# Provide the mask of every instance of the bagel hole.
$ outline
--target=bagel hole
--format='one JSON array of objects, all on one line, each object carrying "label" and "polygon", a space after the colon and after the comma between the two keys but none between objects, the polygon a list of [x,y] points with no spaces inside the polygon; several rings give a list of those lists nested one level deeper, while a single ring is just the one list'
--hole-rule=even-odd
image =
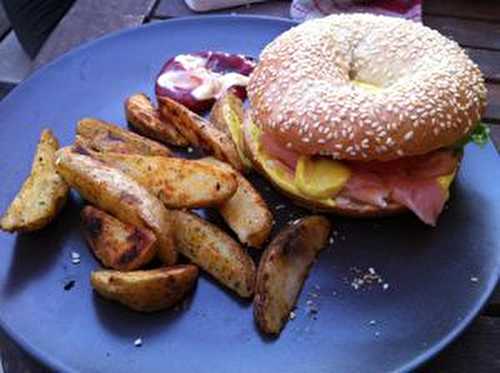
[{"label": "bagel hole", "polygon": [[372,93],[376,94],[384,88],[380,86],[373,84],[373,83],[355,79],[356,80],[351,80],[351,84],[352,84],[356,87],[366,92]]},{"label": "bagel hole", "polygon": [[373,93],[377,93],[383,89],[383,87],[378,84],[374,82],[363,80],[359,78],[356,70],[352,68],[349,72],[349,80],[352,85],[366,92]]}]

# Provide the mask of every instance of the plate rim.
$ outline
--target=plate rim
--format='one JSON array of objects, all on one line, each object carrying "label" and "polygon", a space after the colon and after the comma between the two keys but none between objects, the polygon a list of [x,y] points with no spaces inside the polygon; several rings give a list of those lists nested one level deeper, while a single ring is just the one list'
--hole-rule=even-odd
[{"label": "plate rim", "polygon": [[[23,89],[24,85],[28,84],[58,64],[90,47],[127,34],[150,28],[162,28],[165,24],[180,23],[201,22],[219,20],[224,21],[229,19],[234,20],[255,20],[285,23],[292,27],[298,25],[297,21],[281,17],[262,15],[248,15],[232,14],[230,15],[199,15],[160,20],[127,28],[112,32],[92,40],[83,43],[73,48],[36,70],[19,84],[0,101],[0,110],[9,103]],[[436,356],[460,336],[479,314],[486,305],[500,280],[500,259],[496,266],[496,272],[487,283],[486,290],[478,299],[474,307],[470,309],[457,326],[452,329],[440,340],[415,357],[399,367],[397,371],[412,371],[426,363]],[[40,364],[52,370],[59,371],[75,371],[55,357],[56,355],[46,355],[12,328],[0,317],[0,327],[7,337],[24,353]]]}]

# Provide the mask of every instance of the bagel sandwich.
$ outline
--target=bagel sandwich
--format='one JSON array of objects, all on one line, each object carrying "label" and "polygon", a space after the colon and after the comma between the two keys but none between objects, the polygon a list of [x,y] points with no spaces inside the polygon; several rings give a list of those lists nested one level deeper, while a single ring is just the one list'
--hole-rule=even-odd
[{"label": "bagel sandwich", "polygon": [[396,18],[363,14],[331,16],[306,22],[281,34],[264,49],[254,70],[251,74],[247,88],[249,104],[242,127],[245,152],[255,168],[299,205],[316,210],[358,217],[390,215],[411,210],[424,223],[434,226],[450,194],[449,189],[458,171],[464,144],[471,140],[487,142],[488,129],[479,123],[486,105],[486,90],[482,73],[458,45],[435,31],[418,23]]}]

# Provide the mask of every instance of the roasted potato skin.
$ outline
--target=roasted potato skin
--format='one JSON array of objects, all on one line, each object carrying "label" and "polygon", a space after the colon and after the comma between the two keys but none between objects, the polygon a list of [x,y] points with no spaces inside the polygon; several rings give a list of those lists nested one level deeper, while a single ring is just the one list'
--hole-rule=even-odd
[{"label": "roasted potato skin", "polygon": [[241,161],[245,168],[245,171],[252,168],[252,163],[246,156],[244,149],[243,120],[244,120],[244,109],[242,100],[230,90],[228,90],[218,99],[216,101],[210,113],[210,122],[214,124],[214,126],[230,137],[235,145]]},{"label": "roasted potato skin", "polygon": [[310,216],[296,221],[290,224],[275,237],[266,250],[261,258],[257,272],[256,291],[254,301],[254,314],[257,325],[262,332],[273,335],[279,334],[281,330],[286,323],[299,295],[310,268],[320,250],[326,246],[331,228],[329,220],[321,216]]},{"label": "roasted potato skin", "polygon": [[58,141],[50,129],[43,129],[33,160],[31,172],[4,215],[0,220],[0,229],[10,232],[18,231],[21,232],[33,231],[41,229],[47,225],[55,218],[66,202],[69,190],[68,186],[61,176],[57,174],[55,166],[55,154],[59,147]]},{"label": "roasted potato skin", "polygon": [[84,118],[78,122],[77,129],[77,134],[75,143],[100,152],[111,152],[129,154],[134,154],[163,156],[167,157],[172,156],[172,152],[166,146],[132,132],[113,124],[108,123],[98,119],[90,118]]},{"label": "roasted potato skin", "polygon": [[135,131],[144,136],[153,139],[162,143],[178,146],[186,146],[190,144],[173,125],[161,119],[158,111],[153,105],[150,99],[144,93],[139,93],[131,96],[126,99],[124,106],[126,117],[129,124]]},{"label": "roasted potato skin", "polygon": [[206,152],[218,159],[231,164],[236,170],[243,170],[243,165],[235,145],[229,136],[218,129],[211,123],[177,102],[166,97],[158,97],[159,110],[161,118],[166,121],[173,124],[192,146],[199,147]]},{"label": "roasted potato skin", "polygon": [[230,169],[226,169],[197,160],[190,160],[178,158],[172,158],[153,156],[129,155],[114,153],[99,153],[88,151],[89,155],[101,161],[110,166],[115,167],[134,179],[155,195],[169,208],[198,208],[219,205],[233,196],[237,189],[238,185],[235,172]]},{"label": "roasted potato skin", "polygon": [[56,166],[59,173],[69,185],[75,188],[87,201],[112,215],[123,222],[152,230],[156,236],[158,244],[158,255],[162,261],[168,265],[174,264],[178,255],[174,248],[172,215],[158,199],[137,182],[122,172],[84,154],[79,154],[75,148],[67,147],[56,152]]},{"label": "roasted potato skin", "polygon": [[102,270],[91,272],[91,283],[93,287],[99,294],[105,298],[117,301],[134,310],[142,312],[153,312],[168,308],[174,305],[184,298],[193,287],[196,282],[198,275],[198,268],[193,265],[178,265],[170,267],[166,267],[150,270],[125,272],[110,270]]},{"label": "roasted potato skin", "polygon": [[196,215],[184,211],[174,210],[175,218],[175,234],[177,247],[178,251],[188,258],[194,263],[209,273],[222,284],[231,289],[244,299],[252,296],[254,291],[255,275],[255,265],[250,257],[248,256],[240,245],[218,227],[202,219]]},{"label": "roasted potato skin", "polygon": [[268,238],[272,228],[273,216],[268,207],[265,201],[246,178],[235,170],[228,164],[220,161],[212,157],[202,158],[203,161],[214,164],[224,169],[233,170],[235,173],[238,186],[234,195],[229,199],[218,206],[218,210],[228,225],[236,234],[241,242],[251,247],[260,248]]},{"label": "roasted potato skin", "polygon": [[257,142],[252,139],[252,125],[251,110],[246,110],[244,114],[242,129],[243,129],[243,145],[242,150],[246,157],[252,164],[253,169],[257,171],[262,174],[266,174],[265,173],[257,158],[258,151],[258,147]]},{"label": "roasted potato skin", "polygon": [[237,116],[240,122],[242,122],[244,113],[243,108],[243,103],[240,98],[233,93],[229,89],[216,101],[211,110],[210,115],[210,121],[220,130],[224,132],[229,135],[231,135],[230,131],[225,115],[224,111],[226,107],[229,107]]},{"label": "roasted potato skin", "polygon": [[91,206],[86,206],[81,213],[81,222],[83,234],[88,244],[97,258],[102,262],[105,267],[123,271],[129,271],[137,269],[151,261],[157,252],[156,243],[157,239],[151,230],[124,223],[103,211]]}]

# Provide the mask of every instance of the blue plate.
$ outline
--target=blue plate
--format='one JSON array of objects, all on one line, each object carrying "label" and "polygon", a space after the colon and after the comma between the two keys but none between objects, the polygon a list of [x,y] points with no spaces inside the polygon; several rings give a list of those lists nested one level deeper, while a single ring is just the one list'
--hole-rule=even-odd
[{"label": "blue plate", "polygon": [[[152,314],[135,313],[94,295],[89,284],[89,272],[100,266],[85,245],[78,228],[81,201],[75,193],[60,217],[48,228],[37,233],[20,235],[0,234],[0,323],[10,339],[41,363],[60,371],[250,372],[393,371],[412,369],[428,359],[456,337],[478,313],[496,284],[500,265],[500,173],[498,156],[492,145],[482,149],[469,146],[448,207],[441,217],[437,228],[426,227],[411,215],[373,220],[354,220],[332,217],[336,232],[334,244],[322,253],[301,294],[295,319],[289,322],[279,339],[262,338],[254,326],[251,303],[241,301],[204,275],[193,295],[180,309]],[[14,90],[0,105],[0,160],[2,175],[0,209],[4,210],[28,173],[34,148],[42,127],[51,127],[64,145],[73,142],[76,121],[85,116],[95,116],[124,125],[123,104],[125,97],[138,91],[152,94],[155,74],[168,57],[184,52],[212,49],[257,56],[266,43],[295,24],[289,21],[269,18],[220,16],[167,21],[112,35],[79,48],[42,69]],[[258,175],[251,178],[275,210],[278,226],[305,213],[274,192]],[[352,285],[358,270],[365,272],[373,269],[383,277],[383,282],[355,289]],[[319,310],[317,314],[308,313],[307,300],[312,300]],[[73,250],[81,254],[81,264],[70,263]],[[72,289],[66,291],[63,286],[73,279],[76,283]],[[134,339],[142,337],[143,347],[134,347]]]}]

